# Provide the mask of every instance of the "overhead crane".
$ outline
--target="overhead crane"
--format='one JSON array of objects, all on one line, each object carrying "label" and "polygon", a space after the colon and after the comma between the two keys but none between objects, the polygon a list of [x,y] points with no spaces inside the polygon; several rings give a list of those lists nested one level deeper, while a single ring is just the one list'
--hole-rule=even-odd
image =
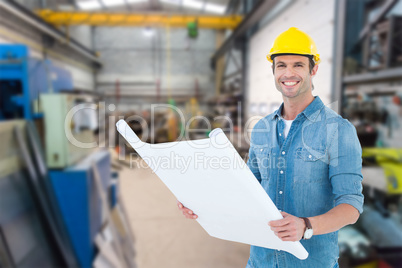
[{"label": "overhead crane", "polygon": [[145,26],[154,27],[159,26],[182,27],[187,27],[188,23],[196,21],[199,28],[220,29],[218,30],[229,29],[234,30],[244,18],[238,15],[225,16],[201,15],[185,15],[162,13],[143,13],[139,14],[125,13],[88,12],[74,11],[64,11],[40,10],[36,13],[47,22],[55,26],[74,26],[79,25],[102,26]]}]

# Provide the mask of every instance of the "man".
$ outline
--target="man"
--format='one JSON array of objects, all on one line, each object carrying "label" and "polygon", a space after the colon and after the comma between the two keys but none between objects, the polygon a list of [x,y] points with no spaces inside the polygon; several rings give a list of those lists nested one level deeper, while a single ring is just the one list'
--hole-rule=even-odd
[{"label": "man", "polygon": [[[347,121],[325,106],[319,98],[312,95],[313,86],[312,79],[316,74],[320,60],[314,41],[306,34],[296,28],[290,28],[277,37],[267,57],[271,63],[277,90],[282,94],[283,103],[278,110],[262,119],[254,127],[251,137],[248,165],[255,176],[282,214],[283,219],[269,222],[267,228],[271,228],[282,241],[300,241],[309,253],[307,260],[300,260],[286,252],[251,246],[247,268],[276,267],[323,267],[327,268],[338,267],[337,260],[339,256],[337,231],[346,225],[356,223],[363,206],[361,163],[361,148],[354,127]],[[197,218],[195,214],[178,202],[179,208],[187,218]]]}]

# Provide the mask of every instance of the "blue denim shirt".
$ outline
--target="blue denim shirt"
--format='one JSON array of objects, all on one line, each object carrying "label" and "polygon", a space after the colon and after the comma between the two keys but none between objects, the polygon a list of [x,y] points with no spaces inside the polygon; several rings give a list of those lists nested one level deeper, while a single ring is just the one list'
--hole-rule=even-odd
[{"label": "blue denim shirt", "polygon": [[[255,176],[279,210],[300,217],[310,217],[323,214],[342,203],[350,204],[361,213],[363,208],[362,181],[361,167],[362,169],[361,147],[354,126],[349,122],[324,105],[319,97],[315,97],[314,101],[294,119],[286,139],[283,134],[285,125],[281,115],[283,104],[278,110],[262,119],[256,124],[252,132],[249,159],[247,164]],[[314,235],[311,239],[300,241],[309,253],[309,257],[305,260],[300,260],[289,253],[255,246],[251,246],[247,268],[277,267],[281,268],[290,267],[327,268],[338,267],[337,261],[339,256],[338,241],[338,231],[322,235]]]}]

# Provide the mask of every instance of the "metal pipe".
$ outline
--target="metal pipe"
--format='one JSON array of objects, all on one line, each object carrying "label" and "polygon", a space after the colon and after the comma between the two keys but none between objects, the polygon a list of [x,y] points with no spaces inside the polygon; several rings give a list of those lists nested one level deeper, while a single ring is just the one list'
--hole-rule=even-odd
[{"label": "metal pipe", "polygon": [[396,81],[396,79],[400,80],[401,79],[402,67],[396,67],[398,68],[393,68],[381,70],[378,71],[352,75],[346,76],[343,77],[342,81],[344,84],[363,83],[369,83],[386,80],[395,79]]},{"label": "metal pipe", "polygon": [[82,55],[91,60],[101,65],[101,61],[94,55],[84,50],[76,44],[68,41],[69,40],[62,36],[64,35],[55,29],[53,29],[49,26],[42,25],[32,18],[28,16],[16,8],[15,5],[5,1],[0,1],[0,7],[6,10],[34,27],[42,32],[47,34],[51,36],[57,40],[64,43]]},{"label": "metal pipe", "polygon": [[343,84],[342,80],[344,47],[345,30],[346,12],[346,0],[340,0],[336,2],[335,13],[335,20],[334,39],[333,56],[334,62],[332,70],[331,95],[331,102],[337,102],[337,108],[340,114],[341,113],[343,92]]}]

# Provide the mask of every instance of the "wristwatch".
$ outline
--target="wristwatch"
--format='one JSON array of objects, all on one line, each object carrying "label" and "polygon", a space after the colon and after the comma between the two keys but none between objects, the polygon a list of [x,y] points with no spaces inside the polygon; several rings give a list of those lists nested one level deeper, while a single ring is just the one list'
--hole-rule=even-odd
[{"label": "wristwatch", "polygon": [[313,235],[313,231],[311,223],[309,219],[305,217],[300,217],[304,220],[306,227],[304,234],[302,238],[306,240],[311,238]]}]

